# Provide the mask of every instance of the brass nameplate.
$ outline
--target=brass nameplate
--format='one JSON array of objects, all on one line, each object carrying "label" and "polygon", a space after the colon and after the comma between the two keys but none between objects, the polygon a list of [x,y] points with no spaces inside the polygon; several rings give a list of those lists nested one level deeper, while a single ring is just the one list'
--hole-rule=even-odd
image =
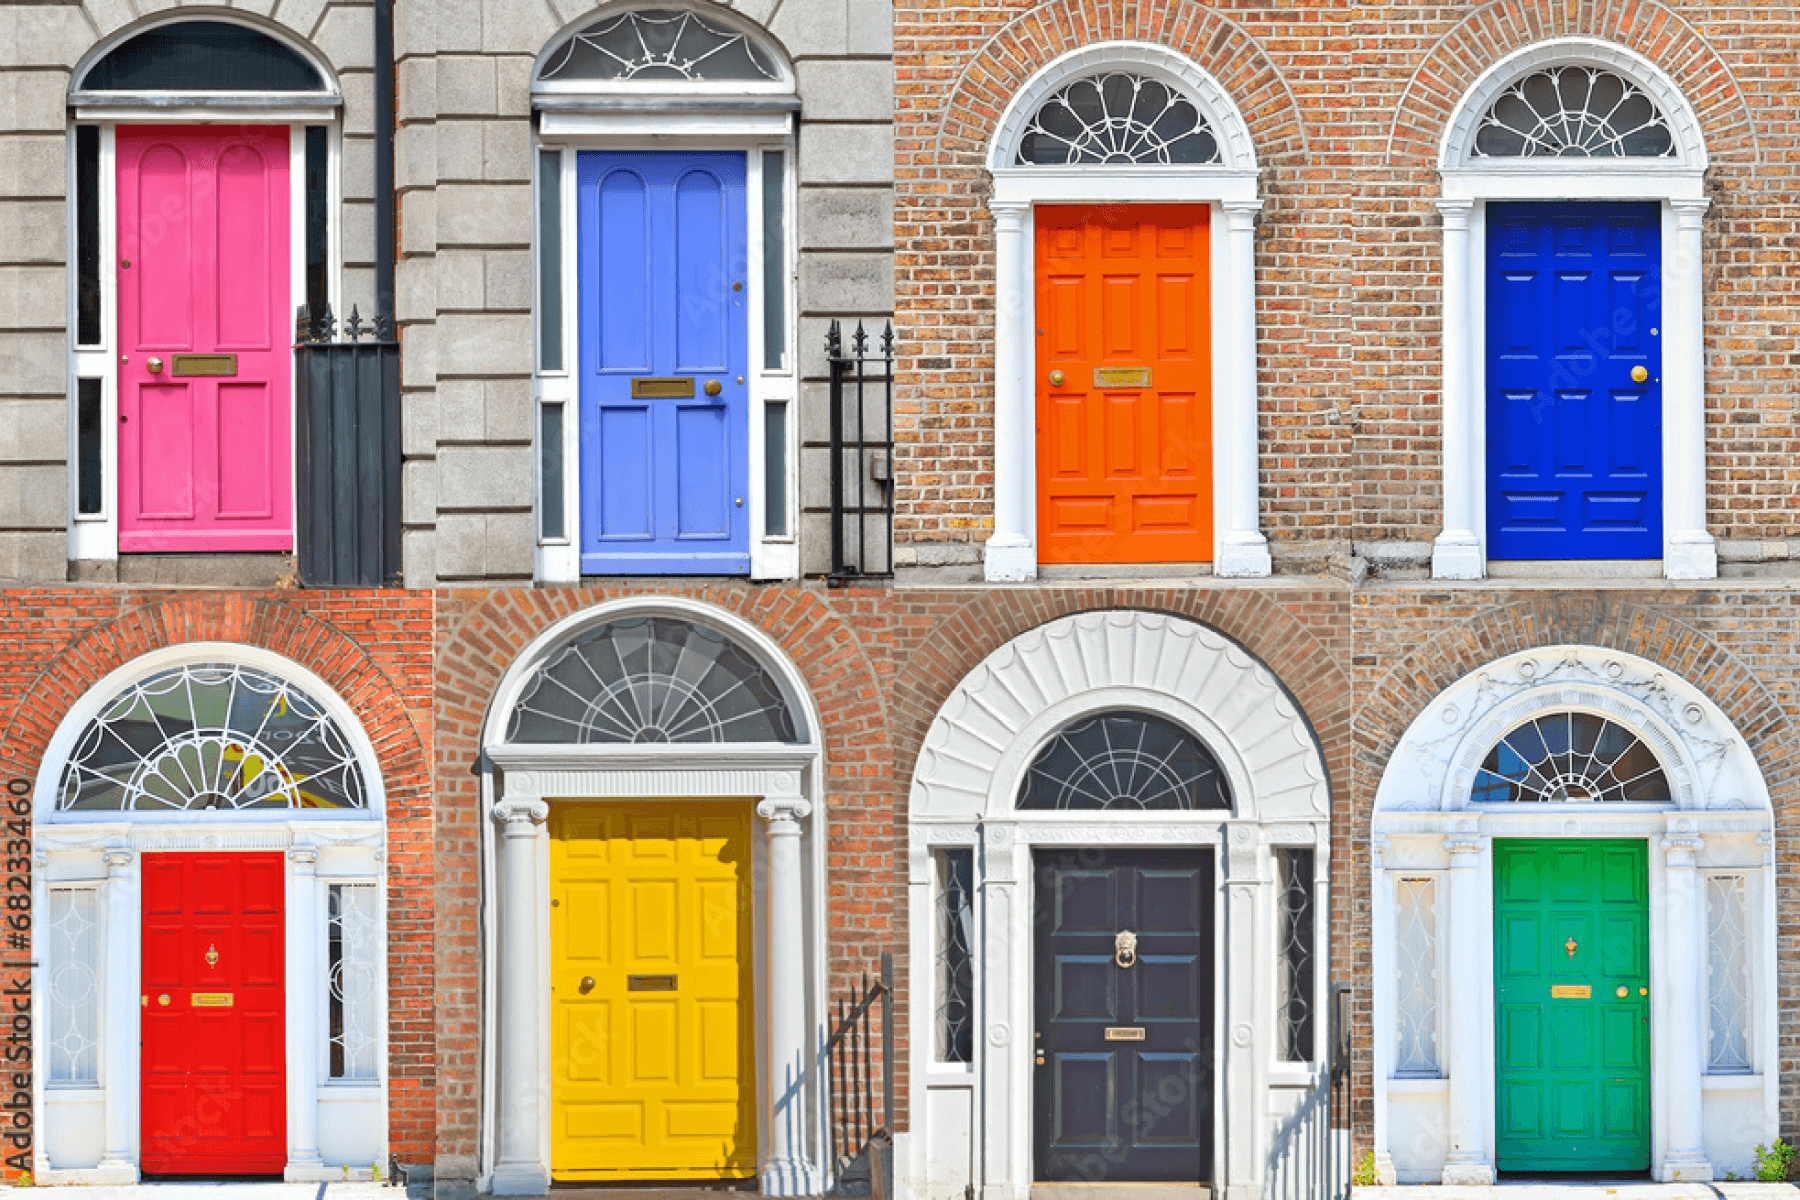
[{"label": "brass nameplate", "polygon": [[693,398],[695,394],[695,383],[693,377],[634,377],[631,381],[631,398]]},{"label": "brass nameplate", "polygon": [[1099,389],[1126,389],[1147,388],[1152,385],[1152,368],[1145,366],[1137,367],[1101,367],[1093,369],[1094,388]]},{"label": "brass nameplate", "polygon": [[1145,1029],[1141,1027],[1105,1027],[1104,1037],[1105,1041],[1145,1041]]},{"label": "brass nameplate", "polygon": [[1592,988],[1588,985],[1553,985],[1551,989],[1551,995],[1553,999],[1590,999],[1592,995]]},{"label": "brass nameplate", "polygon": [[653,991],[670,992],[678,990],[677,985],[678,976],[672,974],[660,974],[656,975],[627,975],[628,991]]},{"label": "brass nameplate", "polygon": [[196,992],[191,995],[191,1006],[196,1007],[234,1007],[234,993],[204,993]]},{"label": "brass nameplate", "polygon": [[237,376],[237,354],[177,354],[171,356],[171,375],[178,377]]}]

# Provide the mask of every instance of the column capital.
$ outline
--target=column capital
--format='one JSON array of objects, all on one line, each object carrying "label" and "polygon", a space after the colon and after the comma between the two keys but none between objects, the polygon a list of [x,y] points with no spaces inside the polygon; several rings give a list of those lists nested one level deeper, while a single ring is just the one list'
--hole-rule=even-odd
[{"label": "column capital", "polygon": [[1698,835],[1685,833],[1665,836],[1660,839],[1660,844],[1667,857],[1667,866],[1677,868],[1691,868],[1697,864],[1697,855],[1704,845],[1704,840]]},{"label": "column capital", "polygon": [[287,859],[305,872],[315,868],[319,858],[319,852],[317,848],[312,846],[293,846],[287,852]]},{"label": "column capital", "polygon": [[1016,228],[1021,227],[1026,216],[1030,213],[1032,206],[1031,202],[1023,200],[991,198],[986,206],[997,224],[1009,224]]},{"label": "column capital", "polygon": [[1390,840],[1386,837],[1381,835],[1376,835],[1370,838],[1370,846],[1371,868],[1378,870],[1385,869],[1384,855],[1392,848]]},{"label": "column capital", "polygon": [[1698,228],[1705,213],[1711,205],[1710,199],[1704,198],[1695,199],[1677,199],[1670,202],[1677,218],[1678,227]]},{"label": "column capital", "polygon": [[1254,199],[1236,199],[1220,201],[1221,210],[1229,217],[1232,228],[1247,228],[1252,226],[1264,206],[1264,201],[1258,197]]},{"label": "column capital", "polygon": [[110,848],[103,852],[102,857],[103,861],[107,867],[109,875],[120,875],[129,867],[136,857],[136,852],[126,848]]},{"label": "column capital", "polygon": [[1435,203],[1446,229],[1467,229],[1474,205],[1473,200],[1440,198]]},{"label": "column capital", "polygon": [[533,833],[533,827],[546,821],[548,817],[548,804],[544,800],[519,798],[501,801],[495,805],[492,814],[493,819],[510,836],[524,836]]},{"label": "column capital", "polygon": [[1444,838],[1444,847],[1451,856],[1453,868],[1457,868],[1473,866],[1476,858],[1485,847],[1487,839],[1473,834],[1459,834]]},{"label": "column capital", "polygon": [[755,806],[757,815],[774,826],[785,824],[797,825],[808,817],[813,809],[811,803],[800,796],[767,797]]}]

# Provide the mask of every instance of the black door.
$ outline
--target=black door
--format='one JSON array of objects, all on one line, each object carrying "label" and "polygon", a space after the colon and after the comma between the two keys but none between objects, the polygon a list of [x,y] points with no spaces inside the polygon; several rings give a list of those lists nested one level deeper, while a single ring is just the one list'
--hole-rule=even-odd
[{"label": "black door", "polygon": [[[1211,1179],[1213,1111],[1213,864],[1211,851],[1080,851],[1040,851],[1035,855],[1036,899],[1035,1179],[1045,1181],[1203,1182]],[[1135,934],[1134,953],[1122,953],[1120,933]]]}]

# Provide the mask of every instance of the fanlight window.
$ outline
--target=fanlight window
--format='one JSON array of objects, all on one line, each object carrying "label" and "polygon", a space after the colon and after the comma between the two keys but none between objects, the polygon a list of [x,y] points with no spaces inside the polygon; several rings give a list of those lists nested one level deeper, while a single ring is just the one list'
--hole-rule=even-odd
[{"label": "fanlight window", "polygon": [[646,8],[603,19],[575,33],[547,60],[539,79],[551,82],[779,82],[783,76],[768,54],[741,33],[715,25],[690,12]]},{"label": "fanlight window", "polygon": [[1563,712],[1542,716],[1511,731],[1489,753],[1475,779],[1471,800],[1478,803],[1513,802],[1542,803],[1671,802],[1671,793],[1663,768],[1647,746],[1624,727],[1589,713]]},{"label": "fanlight window", "polygon": [[1555,157],[1675,158],[1675,140],[1663,113],[1644,91],[1615,73],[1591,67],[1565,65],[1536,73],[1506,88],[1484,116],[1475,134],[1473,158]]},{"label": "fanlight window", "polygon": [[1077,79],[1050,96],[1035,112],[1020,142],[1016,165],[1132,164],[1137,165],[1172,165],[1211,164],[1221,162],[1220,148],[1211,127],[1193,101],[1169,85],[1146,76],[1119,71]]},{"label": "fanlight window", "polygon": [[663,617],[641,617],[605,623],[569,641],[532,673],[510,718],[507,730],[508,742],[543,744],[601,744],[771,742],[794,743],[804,739],[803,725],[792,712],[775,680],[743,649],[720,634],[691,622]]},{"label": "fanlight window", "polygon": [[79,82],[80,91],[277,92],[322,92],[330,89],[318,70],[292,48],[263,33],[241,25],[215,21],[188,21],[156,27],[125,40],[91,67]]},{"label": "fanlight window", "polygon": [[1038,755],[1028,770],[1016,807],[1023,809],[1076,810],[1191,810],[1230,809],[1230,800],[1224,775],[1212,754],[1190,733],[1166,719],[1142,713],[1120,711],[1085,719],[1060,731]]},{"label": "fanlight window", "polygon": [[62,775],[57,810],[70,812],[306,809],[335,810],[367,808],[365,783],[348,738],[318,702],[297,687],[267,672],[239,665],[195,664],[160,672],[125,689],[81,732]]}]

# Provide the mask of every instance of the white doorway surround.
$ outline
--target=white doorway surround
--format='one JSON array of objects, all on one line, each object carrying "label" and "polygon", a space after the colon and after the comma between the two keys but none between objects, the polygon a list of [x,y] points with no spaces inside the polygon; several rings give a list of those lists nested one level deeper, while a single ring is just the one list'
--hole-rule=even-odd
[{"label": "white doorway surround", "polygon": [[[1196,63],[1168,48],[1146,42],[1096,42],[1068,52],[1042,68],[1007,105],[990,143],[987,165],[994,183],[988,207],[995,221],[994,531],[985,548],[985,579],[994,582],[1028,581],[1038,576],[1037,515],[1036,361],[1033,208],[1039,204],[1190,203],[1211,206],[1213,456],[1214,574],[1229,576],[1268,576],[1272,564],[1259,516],[1254,235],[1259,171],[1247,125],[1225,90]],[[1019,145],[1041,105],[1072,80],[1110,70],[1128,71],[1157,80],[1194,104],[1218,143],[1217,162],[1194,165],[1122,164],[1020,165]]]},{"label": "white doorway surround", "polygon": [[[1278,1134],[1298,1123],[1326,1068],[1327,1038],[1320,1032],[1310,1061],[1286,1061],[1278,1046],[1277,850],[1296,847],[1311,852],[1314,920],[1329,912],[1329,789],[1323,759],[1310,727],[1272,674],[1238,645],[1208,628],[1175,616],[1112,610],[1067,617],[1024,633],[988,656],[949,696],[928,731],[911,787],[909,815],[909,1131],[896,1140],[896,1190],[912,1200],[959,1200],[968,1185],[981,1200],[1027,1200],[1032,1188],[1034,1099],[1033,849],[1038,848],[1204,848],[1216,856],[1214,1004],[1213,1195],[1239,1200],[1263,1196]],[[1232,800],[1230,810],[1020,811],[1016,806],[1022,781],[1041,748],[1060,731],[1096,712],[1124,709],[1159,716],[1192,733],[1218,761]],[[949,948],[940,910],[949,854],[970,864],[969,995],[954,997],[942,971]],[[1326,1027],[1328,956],[1317,954],[1312,996],[1297,998]],[[963,1048],[952,1050],[945,1023],[972,1023]],[[1322,923],[1313,946],[1327,945]]]},{"label": "white doorway surround", "polygon": [[[1752,1147],[1778,1134],[1774,845],[1769,794],[1751,749],[1717,705],[1690,683],[1635,655],[1590,646],[1562,645],[1515,653],[1469,674],[1436,697],[1411,723],[1384,768],[1372,821],[1372,964],[1374,1152],[1385,1183],[1493,1184],[1495,1177],[1495,1093],[1493,849],[1494,838],[1641,839],[1648,843],[1651,1170],[1656,1180],[1684,1182],[1753,1175]],[[1475,802],[1470,798],[1481,765],[1504,736],[1542,715],[1567,712],[1593,714],[1624,728],[1651,751],[1667,779],[1670,802]]]},{"label": "white doorway surround", "polygon": [[[1703,217],[1709,205],[1704,179],[1708,161],[1697,115],[1688,100],[1660,68],[1630,49],[1593,38],[1565,36],[1510,53],[1485,71],[1456,107],[1445,129],[1439,156],[1443,250],[1442,378],[1443,528],[1434,541],[1432,574],[1439,579],[1479,579],[1487,574],[1486,299],[1486,205],[1498,201],[1650,201],[1662,204],[1662,365],[1663,575],[1673,580],[1717,577],[1716,542],[1706,528],[1703,317]],[[1655,102],[1671,135],[1672,153],[1658,157],[1488,157],[1477,152],[1477,136],[1504,90],[1539,71],[1562,66],[1591,67],[1616,74]]]}]

